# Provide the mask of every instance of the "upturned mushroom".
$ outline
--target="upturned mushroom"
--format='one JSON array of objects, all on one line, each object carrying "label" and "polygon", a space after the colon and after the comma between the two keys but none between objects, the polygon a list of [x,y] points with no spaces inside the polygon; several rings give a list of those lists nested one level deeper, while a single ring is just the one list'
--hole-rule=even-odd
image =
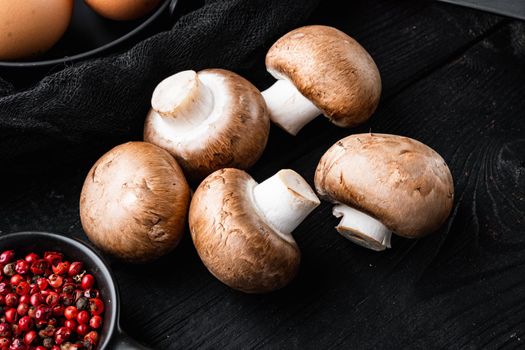
[{"label": "upturned mushroom", "polygon": [[80,215],[83,228],[89,239],[100,249],[121,259],[132,262],[144,262],[154,260],[175,248],[182,236],[190,198],[190,190],[182,171],[173,157],[166,151],[154,145],[142,142],[130,142],[115,147],[100,158],[93,166],[85,179],[80,198]]},{"label": "upturned mushroom", "polygon": [[281,37],[269,50],[266,57],[266,65],[268,72],[278,80],[269,88],[263,92],[269,111],[271,120],[290,134],[296,135],[300,129],[319,115],[323,114],[334,124],[341,127],[353,127],[365,122],[375,110],[379,102],[381,91],[381,80],[377,66],[366,50],[356,41],[341,31],[329,26],[313,25],[296,29]]},{"label": "upturned mushroom", "polygon": [[441,156],[431,148],[418,141],[406,137],[383,134],[357,134],[345,138],[334,144],[321,158],[315,173],[315,187],[321,198],[334,203],[333,215],[342,219],[336,229],[342,235],[357,244],[378,251],[390,248],[391,233],[408,238],[418,238],[436,231],[446,220],[452,208],[454,195],[453,180],[449,168]]},{"label": "upturned mushroom", "polygon": [[265,102],[259,90],[242,77],[232,72],[220,69],[209,69],[198,72],[186,71],[178,73],[164,80],[156,87],[151,100],[152,107],[145,122],[144,139],[169,151],[177,160],[190,180],[200,180],[216,170],[227,167],[246,169],[250,167],[259,159],[266,145],[269,132],[269,119]]},{"label": "upturned mushroom", "polygon": [[207,177],[196,190],[190,206],[189,221],[191,235],[198,254],[209,271],[218,279],[232,288],[249,293],[260,293],[269,292],[283,287],[289,283],[297,273],[300,261],[300,251],[291,233],[320,203],[315,193],[301,176],[292,170],[282,170],[258,185],[245,171],[229,168],[217,171]]}]

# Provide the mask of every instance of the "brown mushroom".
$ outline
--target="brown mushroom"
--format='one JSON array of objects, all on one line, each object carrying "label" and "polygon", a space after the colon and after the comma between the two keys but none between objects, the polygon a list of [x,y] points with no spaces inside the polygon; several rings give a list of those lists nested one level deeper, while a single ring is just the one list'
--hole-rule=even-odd
[{"label": "brown mushroom", "polygon": [[296,274],[300,261],[300,251],[291,233],[319,203],[319,199],[304,179],[293,170],[282,170],[258,185],[245,171],[229,168],[217,171],[207,177],[197,189],[190,205],[189,222],[193,242],[200,257],[211,273],[228,286],[249,293],[263,293],[281,288],[290,282]]},{"label": "brown mushroom", "polygon": [[366,50],[356,41],[344,33],[332,27],[314,25],[296,29],[283,36],[271,47],[266,56],[266,66],[269,73],[277,79],[276,83],[263,92],[270,114],[271,120],[292,135],[296,135],[301,128],[322,113],[336,125],[343,127],[352,127],[365,122],[375,110],[379,102],[381,91],[381,79],[376,64]]},{"label": "brown mushroom", "polygon": [[167,150],[175,157],[189,179],[200,180],[216,170],[227,167],[246,169],[253,165],[260,157],[266,145],[269,131],[269,120],[265,103],[259,91],[249,82],[235,73],[219,69],[209,69],[198,72],[190,71],[180,72],[162,81],[153,92],[152,107],[145,122],[144,139]]},{"label": "brown mushroom", "polygon": [[453,204],[454,189],[452,176],[447,165],[441,156],[429,147],[418,141],[406,137],[383,134],[357,134],[342,139],[332,146],[321,158],[315,173],[315,185],[320,197],[336,204],[333,209],[334,216],[343,218],[336,228],[344,237],[358,244],[374,250],[383,250],[390,247],[391,232],[407,238],[417,238],[436,231],[445,221],[449,215]]},{"label": "brown mushroom", "polygon": [[141,262],[150,261],[163,255],[175,248],[182,236],[190,198],[190,190],[180,167],[168,152],[154,145],[142,142],[130,142],[115,147],[100,158],[90,170],[85,180],[80,199],[80,214],[82,225],[89,239],[100,249],[124,260],[132,262]]}]

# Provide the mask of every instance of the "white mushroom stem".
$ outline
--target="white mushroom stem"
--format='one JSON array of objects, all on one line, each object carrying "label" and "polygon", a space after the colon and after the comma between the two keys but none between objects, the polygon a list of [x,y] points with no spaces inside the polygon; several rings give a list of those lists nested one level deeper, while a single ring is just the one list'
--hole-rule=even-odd
[{"label": "white mushroom stem", "polygon": [[288,169],[278,171],[274,176],[255,186],[253,190],[254,201],[261,215],[265,218],[268,225],[274,229],[286,239],[289,240],[292,232],[321,202],[309,185],[296,171]]},{"label": "white mushroom stem", "polygon": [[198,74],[194,71],[189,70],[178,73],[167,78],[158,84],[153,93],[151,101],[152,108],[168,123],[177,130],[183,132],[188,131],[204,122],[212,112],[214,105],[214,97],[212,91],[199,79]]},{"label": "white mushroom stem", "polygon": [[391,232],[386,226],[376,219],[362,212],[348,206],[341,204],[339,204],[333,207],[333,215],[338,218],[343,217],[336,228],[341,235],[355,243],[362,246],[373,250],[380,251],[390,248]]},{"label": "white mushroom stem", "polygon": [[303,96],[291,82],[285,79],[281,79],[276,81],[273,85],[262,93],[268,107],[271,120],[283,129],[292,135],[296,135],[300,129],[322,113],[322,111],[313,104],[310,100]]}]

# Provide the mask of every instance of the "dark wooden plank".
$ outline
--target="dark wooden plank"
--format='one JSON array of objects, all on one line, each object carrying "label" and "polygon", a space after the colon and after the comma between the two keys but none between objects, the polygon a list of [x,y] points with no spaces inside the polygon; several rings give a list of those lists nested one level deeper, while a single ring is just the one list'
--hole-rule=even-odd
[{"label": "dark wooden plank", "polygon": [[[416,242],[398,239],[393,243],[394,249],[379,256],[348,244],[345,251],[340,248],[347,243],[333,231],[330,238],[326,229],[337,222],[328,218],[330,207],[326,204],[303,224],[296,235],[305,255],[317,262],[322,254],[330,256],[331,266],[325,266],[329,280],[339,280],[335,291],[327,291],[313,306],[315,310],[308,319],[293,319],[265,343],[273,347],[286,345],[285,329],[301,326],[300,341],[321,346],[329,344],[353,348],[366,343],[369,347],[424,347],[432,344],[439,348],[494,348],[504,344],[520,348],[525,331],[525,229],[523,225],[525,214],[525,106],[524,24],[515,22],[502,28],[455,60],[404,91],[383,105],[371,125],[374,131],[402,134],[416,138],[432,146],[448,160],[455,179],[456,204],[451,220],[441,233]],[[328,145],[323,145],[289,165],[311,179],[316,163]],[[329,320],[332,328],[327,337],[314,332],[321,320]],[[318,253],[318,246],[329,245],[329,250]],[[304,264],[303,268],[320,269]],[[337,296],[346,292],[345,298]]]}]

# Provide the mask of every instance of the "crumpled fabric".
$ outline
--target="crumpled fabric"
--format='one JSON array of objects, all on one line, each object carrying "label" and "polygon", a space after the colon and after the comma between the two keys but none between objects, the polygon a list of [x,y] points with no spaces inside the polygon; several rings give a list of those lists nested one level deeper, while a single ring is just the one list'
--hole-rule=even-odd
[{"label": "crumpled fabric", "polygon": [[0,162],[36,152],[40,158],[46,156],[45,148],[69,147],[88,148],[101,142],[116,144],[125,140],[140,137],[145,117],[150,105],[151,94],[157,83],[166,77],[179,71],[189,69],[222,68],[232,70],[256,82],[264,81],[264,57],[267,50],[275,40],[288,31],[302,24],[317,5],[318,0],[237,0],[219,1],[204,1],[203,7],[184,15],[175,22],[171,30],[159,33],[137,44],[124,53],[77,63],[58,72],[45,77],[31,87],[21,91],[16,91],[13,83],[0,78]]}]

